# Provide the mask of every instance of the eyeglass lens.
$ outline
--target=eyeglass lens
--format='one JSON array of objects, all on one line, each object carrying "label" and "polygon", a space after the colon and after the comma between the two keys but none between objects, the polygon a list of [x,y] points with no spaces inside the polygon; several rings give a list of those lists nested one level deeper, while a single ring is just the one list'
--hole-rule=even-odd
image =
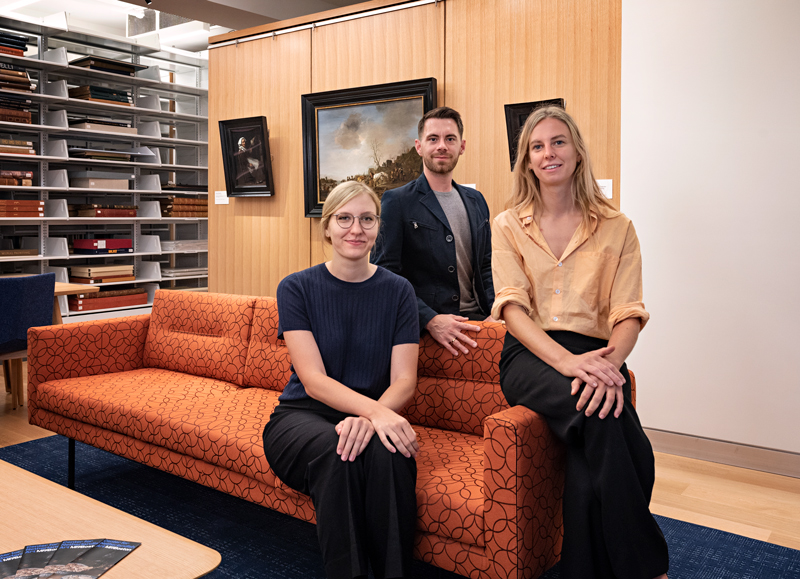
[{"label": "eyeglass lens", "polygon": [[[371,229],[377,223],[378,219],[376,215],[370,214],[363,214],[358,217],[361,227],[366,230]],[[338,225],[344,229],[348,229],[354,224],[354,216],[346,213],[335,214]]]}]

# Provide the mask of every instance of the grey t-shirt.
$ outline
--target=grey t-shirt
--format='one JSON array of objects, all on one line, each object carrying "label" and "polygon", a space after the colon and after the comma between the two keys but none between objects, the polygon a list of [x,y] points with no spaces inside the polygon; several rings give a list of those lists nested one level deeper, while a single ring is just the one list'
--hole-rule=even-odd
[{"label": "grey t-shirt", "polygon": [[481,311],[474,294],[473,283],[473,268],[471,260],[472,252],[470,226],[466,210],[462,199],[454,188],[447,192],[434,192],[446,216],[453,234],[456,251],[457,263],[457,270],[460,292],[460,303],[459,310],[463,313],[475,313]]}]

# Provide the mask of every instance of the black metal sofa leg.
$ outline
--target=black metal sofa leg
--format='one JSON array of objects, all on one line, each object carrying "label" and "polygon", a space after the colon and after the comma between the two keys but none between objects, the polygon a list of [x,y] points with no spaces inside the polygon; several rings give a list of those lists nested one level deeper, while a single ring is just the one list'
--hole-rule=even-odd
[{"label": "black metal sofa leg", "polygon": [[68,442],[68,488],[74,490],[75,486],[75,439],[69,437]]}]

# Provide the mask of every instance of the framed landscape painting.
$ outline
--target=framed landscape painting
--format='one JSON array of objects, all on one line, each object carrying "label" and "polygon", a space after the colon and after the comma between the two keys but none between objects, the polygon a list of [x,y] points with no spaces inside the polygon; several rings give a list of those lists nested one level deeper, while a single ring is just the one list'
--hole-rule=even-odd
[{"label": "framed landscape painting", "polygon": [[319,217],[327,194],[341,182],[352,180],[363,182],[373,188],[379,196],[386,190],[397,187],[417,178],[422,173],[422,161],[415,149],[418,122],[425,113],[436,106],[436,78],[422,79],[302,95],[305,211],[306,217]]},{"label": "framed landscape painting", "polygon": [[511,168],[512,172],[516,161],[517,147],[519,134],[528,117],[535,109],[550,106],[555,106],[565,109],[565,100],[562,98],[558,98],[525,103],[511,104],[504,105]]}]

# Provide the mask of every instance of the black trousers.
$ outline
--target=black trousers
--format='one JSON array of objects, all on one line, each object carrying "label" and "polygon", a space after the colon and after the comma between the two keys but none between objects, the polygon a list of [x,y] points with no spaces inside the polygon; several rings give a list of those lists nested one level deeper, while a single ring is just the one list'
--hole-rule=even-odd
[{"label": "black trousers", "polygon": [[[621,415],[615,419],[612,413],[601,420],[596,411],[590,418],[575,409],[579,395],[570,395],[572,378],[565,377],[532,353],[507,332],[500,364],[500,383],[510,405],[523,405],[542,415],[554,433],[567,446],[565,486],[563,499],[564,535],[560,573],[566,579],[651,579],[667,572],[669,563],[666,541],[649,509],[655,474],[652,448],[640,424],[638,416],[630,402],[631,384],[626,365],[620,371],[626,379],[624,390],[625,404]],[[570,332],[554,331],[547,334],[575,355],[607,346],[606,341]]]},{"label": "black trousers", "polygon": [[328,579],[351,579],[367,576],[370,563],[376,579],[410,577],[416,514],[416,461],[387,450],[377,435],[373,436],[366,448],[353,462],[342,461],[336,450],[339,438],[334,429],[335,425],[347,416],[313,399],[281,402],[272,415],[264,431],[264,446],[266,457],[275,474],[288,486],[311,497],[317,515],[317,532]]}]

